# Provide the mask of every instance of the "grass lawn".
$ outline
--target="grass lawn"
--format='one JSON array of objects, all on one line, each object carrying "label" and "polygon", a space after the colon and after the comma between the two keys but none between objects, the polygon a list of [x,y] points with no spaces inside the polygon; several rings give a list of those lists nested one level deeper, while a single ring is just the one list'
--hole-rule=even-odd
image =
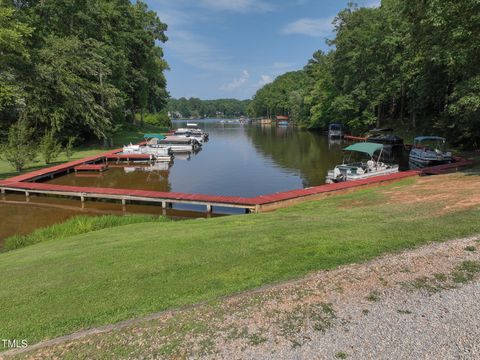
[{"label": "grass lawn", "polygon": [[[120,147],[131,142],[135,143],[143,140],[143,134],[146,132],[163,132],[167,129],[161,128],[157,128],[147,124],[146,123],[143,129],[130,125],[126,126],[114,136],[114,147]],[[59,157],[52,163],[48,165],[45,165],[44,161],[39,158],[34,162],[30,163],[21,173],[15,171],[15,170],[7,161],[0,159],[0,180],[3,179],[49,166],[53,166],[65,162],[69,161],[66,157],[64,153],[61,153]],[[92,144],[94,145],[80,147],[76,148],[71,160],[81,159],[85,157],[93,156],[104,152],[108,150],[99,144]]]},{"label": "grass lawn", "polygon": [[90,327],[97,326],[198,302],[212,300],[222,296],[305,275],[310,272],[368,260],[385,253],[410,248],[430,242],[480,233],[479,202],[461,202],[473,195],[479,198],[478,173],[471,173],[405,180],[391,185],[306,203],[272,213],[174,222],[132,224],[44,242],[0,254],[0,273],[2,277],[0,292],[0,339],[27,339],[30,344]]}]

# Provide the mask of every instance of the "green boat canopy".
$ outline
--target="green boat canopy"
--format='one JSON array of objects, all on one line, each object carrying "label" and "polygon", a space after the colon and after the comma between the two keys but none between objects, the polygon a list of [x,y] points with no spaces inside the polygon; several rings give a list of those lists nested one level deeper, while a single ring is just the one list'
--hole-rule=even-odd
[{"label": "green boat canopy", "polygon": [[158,138],[160,140],[165,139],[165,136],[161,134],[144,134],[144,139],[149,139]]},{"label": "green boat canopy", "polygon": [[383,144],[373,143],[367,142],[363,142],[361,143],[356,143],[349,146],[344,149],[344,151],[350,151],[366,153],[370,155],[371,156],[373,156],[376,151],[383,149]]}]

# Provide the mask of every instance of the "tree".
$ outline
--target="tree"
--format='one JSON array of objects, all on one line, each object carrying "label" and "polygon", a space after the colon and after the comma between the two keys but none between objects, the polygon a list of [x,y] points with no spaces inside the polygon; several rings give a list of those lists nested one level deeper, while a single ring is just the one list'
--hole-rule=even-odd
[{"label": "tree", "polygon": [[302,70],[289,72],[278,77],[271,83],[264,86],[256,92],[249,107],[249,114],[254,117],[273,117],[279,115],[289,116],[297,125],[305,125],[308,120],[308,112],[304,100],[306,92],[309,87],[307,73]]},{"label": "tree", "polygon": [[11,125],[8,134],[7,142],[0,147],[2,160],[3,159],[8,162],[17,171],[22,171],[25,167],[27,163],[34,160],[36,154],[33,139],[34,129],[28,125],[27,121],[23,118],[18,121],[18,122]]},{"label": "tree", "polygon": [[0,119],[8,125],[16,120],[23,111],[39,134],[54,130],[63,143],[71,136],[88,139],[94,136],[106,140],[110,139],[114,130],[127,119],[133,121],[135,112],[153,111],[157,112],[165,108],[167,96],[166,81],[163,72],[169,67],[163,58],[163,52],[156,42],[166,42],[165,31],[167,27],[141,0],[133,3],[128,0],[58,0],[52,1],[34,0],[24,1],[0,0],[0,76]]},{"label": "tree", "polygon": [[24,105],[24,98],[25,94],[21,79],[21,72],[22,68],[28,61],[30,56],[27,47],[27,42],[33,31],[33,28],[19,19],[18,15],[14,7],[4,0],[0,0],[0,128],[7,129],[10,124],[20,112]]},{"label": "tree", "polygon": [[73,155],[75,142],[77,141],[77,138],[74,136],[70,136],[72,137],[69,137],[64,147],[64,152],[68,160],[70,160]]},{"label": "tree", "polygon": [[52,131],[49,131],[44,134],[40,141],[39,145],[39,149],[40,153],[46,164],[50,164],[54,159],[56,159],[62,150],[61,144],[60,144]]},{"label": "tree", "polygon": [[[75,37],[62,38],[51,36],[46,39],[45,46],[38,52],[36,72],[38,83],[31,87],[27,99],[27,110],[29,117],[38,123],[43,125],[45,129],[50,129],[65,137],[77,135],[79,129],[85,128],[92,132],[99,138],[107,138],[111,127],[115,110],[121,105],[118,90],[107,82],[110,72],[105,63],[106,53],[101,44],[94,40],[82,41]],[[103,82],[99,81],[102,75]]]},{"label": "tree", "polygon": [[217,117],[217,113],[221,113],[225,117],[232,117],[246,115],[247,113],[247,107],[251,100],[224,99],[208,100],[203,100],[196,98],[189,98],[191,99],[182,98],[178,99],[172,98],[168,100],[167,108],[174,118],[179,115],[187,118],[193,116],[201,117],[205,116],[210,117]]}]

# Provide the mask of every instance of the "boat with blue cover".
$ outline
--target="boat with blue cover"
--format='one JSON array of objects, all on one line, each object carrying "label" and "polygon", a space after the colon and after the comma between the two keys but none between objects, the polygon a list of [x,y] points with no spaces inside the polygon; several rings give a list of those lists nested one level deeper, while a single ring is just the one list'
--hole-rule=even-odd
[{"label": "boat with blue cover", "polygon": [[453,159],[451,152],[446,150],[446,139],[438,136],[419,136],[414,139],[414,143],[409,155],[409,161],[415,165],[422,167],[442,164],[451,163]]}]

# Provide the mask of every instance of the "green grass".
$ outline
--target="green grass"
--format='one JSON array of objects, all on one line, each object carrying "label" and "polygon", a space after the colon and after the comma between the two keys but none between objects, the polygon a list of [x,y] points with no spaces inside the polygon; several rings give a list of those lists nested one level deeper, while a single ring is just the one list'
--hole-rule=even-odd
[{"label": "green grass", "polygon": [[96,231],[103,229],[138,223],[157,222],[164,222],[169,221],[168,218],[136,215],[120,217],[122,216],[105,215],[96,217],[86,216],[78,216],[59,224],[55,224],[45,228],[38,229],[27,235],[15,235],[5,239],[3,251],[9,251],[42,242],[47,241],[64,239],[76,235]]},{"label": "green grass", "polygon": [[[222,296],[301,276],[316,270],[335,268],[340,265],[365,261],[385,253],[397,251],[431,242],[480,233],[479,210],[474,208],[438,216],[432,203],[424,203],[388,205],[382,187],[302,204],[272,213],[174,222],[133,224],[45,242],[0,254],[0,273],[2,277],[0,292],[0,338],[13,339],[27,339],[29,343],[70,333],[81,329],[115,322],[189,304],[217,299]],[[403,189],[415,180],[402,181]],[[347,206],[353,202],[361,205]]]},{"label": "green grass", "polygon": [[46,166],[45,163],[39,159],[34,162],[29,163],[23,171],[19,172],[15,171],[11,165],[7,161],[0,159],[0,180],[36,170],[49,166],[53,166],[65,162],[73,160],[81,159],[87,157],[97,155],[101,153],[106,151],[106,149],[99,147],[90,147],[86,148],[77,148],[74,153],[70,160],[63,153],[52,163]]},{"label": "green grass", "polygon": [[[10,177],[29,172],[43,168],[47,166],[53,166],[67,161],[81,159],[86,157],[98,155],[108,150],[100,144],[96,144],[89,146],[85,146],[76,148],[73,155],[70,160],[62,152],[60,155],[53,163],[46,165],[39,157],[33,162],[29,163],[24,170],[20,173],[14,170],[14,168],[6,161],[0,158],[0,180]],[[115,148],[130,143],[130,142],[135,143],[143,140],[143,134],[146,132],[164,132],[166,128],[158,128],[146,123],[143,129],[137,126],[129,125],[124,125],[122,129],[115,135],[113,140]]]}]

